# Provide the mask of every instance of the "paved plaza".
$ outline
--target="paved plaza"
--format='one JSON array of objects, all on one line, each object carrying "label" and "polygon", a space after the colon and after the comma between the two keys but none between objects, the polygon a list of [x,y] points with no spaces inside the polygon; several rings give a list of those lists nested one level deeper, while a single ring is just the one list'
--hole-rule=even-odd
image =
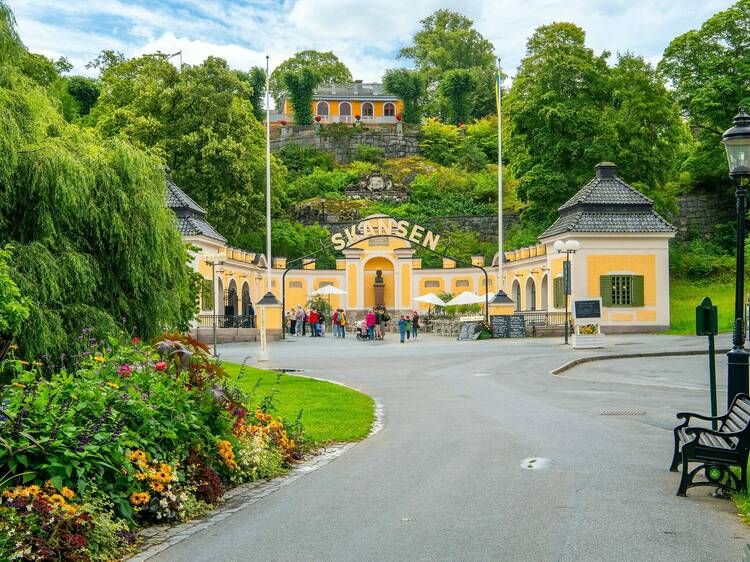
[{"label": "paved plaza", "polygon": [[[331,463],[152,558],[159,561],[320,560],[392,560],[735,561],[750,538],[750,529],[740,521],[731,502],[711,498],[709,489],[692,489],[687,498],[675,497],[679,475],[669,472],[675,411],[708,411],[706,356],[622,359],[585,363],[554,377],[548,371],[574,358],[607,353],[637,353],[704,348],[705,338],[633,335],[609,337],[606,351],[573,351],[554,339],[459,342],[427,335],[402,346],[392,335],[386,342],[301,338],[272,344],[270,368],[305,369],[307,374],[351,385],[373,396],[384,408],[384,428]],[[220,345],[222,359],[239,362],[258,351],[254,344]],[[720,409],[725,402],[725,361],[719,356]],[[522,468],[522,460],[531,458],[550,459],[535,461],[539,469]],[[729,339],[722,337],[717,346],[726,348]]]}]

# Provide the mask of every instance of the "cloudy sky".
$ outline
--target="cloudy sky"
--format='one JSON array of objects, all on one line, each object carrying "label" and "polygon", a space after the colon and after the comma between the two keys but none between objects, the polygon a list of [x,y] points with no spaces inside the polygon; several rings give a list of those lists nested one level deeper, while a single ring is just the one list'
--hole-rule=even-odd
[{"label": "cloudy sky", "polygon": [[85,72],[84,65],[104,49],[116,49],[130,56],[159,51],[170,53],[182,50],[185,63],[200,63],[208,54],[226,58],[232,67],[241,68],[264,64],[265,54],[270,54],[272,67],[302,49],[332,50],[350,68],[354,77],[368,81],[378,81],[386,68],[408,65],[408,61],[395,60],[398,49],[408,43],[419,26],[419,21],[437,9],[446,8],[461,12],[475,21],[476,28],[493,43],[506,71],[512,76],[524,53],[526,39],[537,26],[555,21],[571,21],[586,29],[588,44],[598,52],[607,49],[614,52],[629,50],[656,62],[671,38],[688,30],[696,28],[712,14],[733,5],[733,0],[372,0],[230,0],[212,2],[205,0],[7,0],[14,12],[22,39],[31,50],[55,58],[64,55],[75,65],[74,72]]}]

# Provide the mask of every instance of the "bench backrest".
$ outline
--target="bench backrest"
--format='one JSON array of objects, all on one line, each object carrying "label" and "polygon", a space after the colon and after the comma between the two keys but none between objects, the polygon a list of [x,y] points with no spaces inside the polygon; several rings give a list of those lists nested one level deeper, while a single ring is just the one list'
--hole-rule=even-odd
[{"label": "bench backrest", "polygon": [[[727,417],[719,429],[720,432],[732,433],[744,431],[750,433],[750,397],[744,395],[736,396],[736,398],[728,412]],[[735,445],[738,443],[739,439],[735,437],[728,438],[733,441]]]}]

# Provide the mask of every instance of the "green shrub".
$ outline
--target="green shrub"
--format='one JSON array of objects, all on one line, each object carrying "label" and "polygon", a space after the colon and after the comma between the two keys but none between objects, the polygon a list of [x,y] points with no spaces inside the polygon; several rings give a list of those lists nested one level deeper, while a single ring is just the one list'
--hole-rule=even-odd
[{"label": "green shrub", "polygon": [[465,127],[466,133],[466,139],[479,147],[487,157],[489,162],[496,162],[498,154],[498,145],[497,116],[489,116],[471,123]]},{"label": "green shrub", "polygon": [[10,247],[4,249],[0,248],[0,339],[4,336],[12,338],[19,330],[22,323],[29,317],[29,310],[25,303],[18,288],[13,280],[10,276],[8,262],[11,256]]},{"label": "green shrub", "polygon": [[291,143],[286,145],[281,149],[274,153],[282,162],[289,172],[289,180],[291,181],[301,176],[309,175],[317,168],[326,171],[332,170],[334,166],[333,156],[329,152],[295,143]]},{"label": "green shrub", "polygon": [[287,191],[287,195],[291,201],[297,202],[324,195],[343,193],[346,187],[359,179],[359,175],[353,172],[344,170],[334,170],[328,171],[317,168],[310,174],[299,177],[288,186]]},{"label": "green shrub", "polygon": [[380,164],[385,158],[385,150],[380,147],[358,144],[355,149],[353,159],[356,161],[371,162],[369,163]]},{"label": "green shrub", "polygon": [[423,155],[430,160],[445,165],[450,165],[456,163],[457,159],[457,152],[463,141],[458,127],[453,125],[444,124],[435,119],[431,119],[424,123],[421,129],[420,148]]},{"label": "green shrub", "polygon": [[693,240],[691,241],[674,243],[670,250],[670,272],[675,278],[688,279],[699,279],[711,277],[729,277],[734,274],[735,258],[714,242],[701,240]]}]

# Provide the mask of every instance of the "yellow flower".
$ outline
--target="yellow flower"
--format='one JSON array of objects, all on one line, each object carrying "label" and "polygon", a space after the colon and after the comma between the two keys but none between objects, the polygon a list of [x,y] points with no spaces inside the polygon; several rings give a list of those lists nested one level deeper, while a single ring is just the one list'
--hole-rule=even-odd
[{"label": "yellow flower", "polygon": [[61,491],[62,496],[63,496],[68,499],[72,498],[76,495],[73,491],[66,487],[63,487]]},{"label": "yellow flower", "polygon": [[119,385],[116,385],[118,384],[112,382],[108,382],[107,385],[115,389],[119,389]]},{"label": "yellow flower", "polygon": [[12,384],[14,387],[21,388],[25,388],[25,385],[17,382],[13,382]]},{"label": "yellow flower", "polygon": [[94,357],[94,361],[101,363],[103,363],[105,360],[103,356],[99,355],[95,356]]},{"label": "yellow flower", "polygon": [[153,482],[150,484],[150,488],[155,492],[160,493],[164,492],[165,488],[164,484],[160,482]]},{"label": "yellow flower", "polygon": [[135,475],[135,478],[140,481],[145,480],[147,477],[146,473],[140,472]]},{"label": "yellow flower", "polygon": [[22,365],[27,365],[30,363],[28,362],[23,360],[19,360],[19,363]]},{"label": "yellow flower", "polygon": [[151,498],[147,491],[142,493],[133,493],[130,498],[131,503],[136,506],[148,503]]},{"label": "yellow flower", "polygon": [[11,344],[9,347],[9,349],[13,350],[17,350],[18,348],[19,347],[15,344]]}]

